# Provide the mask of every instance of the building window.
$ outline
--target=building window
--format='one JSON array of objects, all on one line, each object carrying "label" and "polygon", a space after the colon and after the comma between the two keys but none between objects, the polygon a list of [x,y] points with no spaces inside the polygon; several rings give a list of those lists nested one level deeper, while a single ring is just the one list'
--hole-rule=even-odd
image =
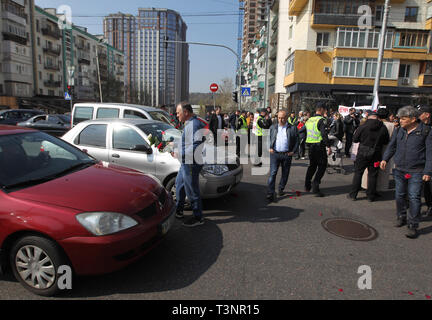
[{"label": "building window", "polygon": [[[370,29],[348,28],[338,28],[337,35],[336,46],[346,48],[363,48],[378,49],[379,45],[380,31],[379,29],[369,30]],[[385,49],[392,49],[393,31],[389,30],[386,34]]]},{"label": "building window", "polygon": [[399,32],[396,34],[395,45],[397,47],[407,47],[426,48],[429,35],[429,33],[420,31],[416,32],[415,32],[407,30],[405,31]]},{"label": "building window", "polygon": [[405,22],[417,22],[418,8],[419,7],[408,7],[406,8],[405,17]]},{"label": "building window", "polygon": [[[377,69],[377,59],[352,58],[340,57],[336,57],[334,63],[335,77],[365,78],[375,78]],[[399,61],[388,59],[384,59],[381,72],[381,77],[384,79],[396,79],[395,72],[398,62]]]},{"label": "building window", "polygon": [[317,37],[316,46],[319,47],[325,47],[329,46],[329,38],[330,34],[327,32],[323,32],[325,33],[317,33]]},{"label": "building window", "polygon": [[399,74],[399,78],[409,78],[410,76],[410,69],[411,65],[406,64],[402,64],[400,65]]},{"label": "building window", "polygon": [[286,66],[285,75],[288,75],[294,72],[294,65],[295,53],[294,53],[290,55],[286,61]]},{"label": "building window", "polygon": [[384,8],[382,5],[377,5],[375,11],[375,16],[376,22],[383,22]]}]

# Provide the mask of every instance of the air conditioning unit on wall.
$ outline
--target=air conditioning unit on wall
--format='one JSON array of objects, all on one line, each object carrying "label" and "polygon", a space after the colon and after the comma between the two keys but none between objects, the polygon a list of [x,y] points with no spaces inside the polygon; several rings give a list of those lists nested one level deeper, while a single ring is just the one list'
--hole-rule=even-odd
[{"label": "air conditioning unit on wall", "polygon": [[320,54],[321,53],[323,52],[323,48],[321,47],[317,47],[316,50],[316,52]]},{"label": "air conditioning unit on wall", "polygon": [[402,78],[402,85],[409,85],[410,83],[410,78]]},{"label": "air conditioning unit on wall", "polygon": [[331,72],[331,68],[327,66],[328,67],[324,67],[323,72],[326,73],[330,73]]}]

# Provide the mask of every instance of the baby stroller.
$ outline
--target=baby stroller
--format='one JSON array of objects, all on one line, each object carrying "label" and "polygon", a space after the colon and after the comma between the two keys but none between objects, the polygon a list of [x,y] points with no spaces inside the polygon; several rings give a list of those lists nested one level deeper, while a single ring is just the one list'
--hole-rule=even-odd
[{"label": "baby stroller", "polygon": [[328,156],[328,164],[327,173],[330,174],[337,173],[346,174],[346,170],[344,169],[343,160],[344,151],[343,150],[343,143],[336,136],[330,135],[329,134],[329,139],[331,143],[331,147],[332,152],[330,156]]}]

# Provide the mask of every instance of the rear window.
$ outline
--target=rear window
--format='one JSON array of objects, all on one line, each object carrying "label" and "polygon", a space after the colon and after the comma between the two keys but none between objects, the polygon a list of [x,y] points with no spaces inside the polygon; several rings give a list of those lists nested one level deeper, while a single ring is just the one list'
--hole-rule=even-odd
[{"label": "rear window", "polygon": [[74,119],[74,124],[77,124],[84,121],[91,120],[93,117],[93,107],[77,107],[76,106],[73,121]]},{"label": "rear window", "polygon": [[124,113],[124,118],[129,119],[147,119],[147,117],[142,113],[137,111],[131,110],[125,110]]},{"label": "rear window", "polygon": [[149,112],[149,113],[153,120],[159,121],[163,122],[167,124],[171,124],[171,122],[169,118],[165,113],[161,112]]},{"label": "rear window", "polygon": [[97,114],[96,118],[99,119],[115,119],[119,118],[119,109],[111,108],[99,108],[97,112]]},{"label": "rear window", "polygon": [[75,141],[76,145],[90,146],[104,148],[106,148],[106,143],[107,125],[89,125],[81,132]]}]

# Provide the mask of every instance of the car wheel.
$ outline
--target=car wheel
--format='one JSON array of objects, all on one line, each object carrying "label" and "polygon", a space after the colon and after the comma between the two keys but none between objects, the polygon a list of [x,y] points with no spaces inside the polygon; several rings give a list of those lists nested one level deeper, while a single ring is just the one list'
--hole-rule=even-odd
[{"label": "car wheel", "polygon": [[60,290],[58,286],[58,270],[60,266],[67,265],[67,261],[56,243],[50,240],[41,237],[33,236],[28,236],[18,240],[11,249],[10,256],[10,262],[14,276],[26,289],[40,296],[52,296],[57,294]]},{"label": "car wheel", "polygon": [[[166,189],[172,196],[175,203],[177,202],[176,195],[176,176],[169,180],[169,181],[166,185]],[[185,208],[183,209],[187,210],[191,210],[192,208],[192,206],[188,198],[186,198]]]}]

